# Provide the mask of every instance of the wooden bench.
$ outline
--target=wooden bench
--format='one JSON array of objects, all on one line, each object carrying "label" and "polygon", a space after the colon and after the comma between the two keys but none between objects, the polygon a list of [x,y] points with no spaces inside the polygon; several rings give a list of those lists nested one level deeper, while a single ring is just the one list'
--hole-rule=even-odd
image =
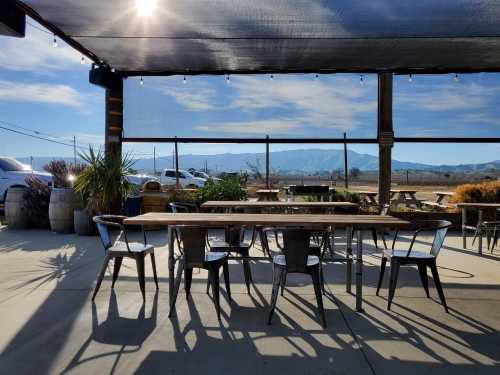
[{"label": "wooden bench", "polygon": [[423,201],[420,203],[424,206],[426,206],[434,209],[443,210],[450,208],[450,206],[449,205],[431,201]]}]

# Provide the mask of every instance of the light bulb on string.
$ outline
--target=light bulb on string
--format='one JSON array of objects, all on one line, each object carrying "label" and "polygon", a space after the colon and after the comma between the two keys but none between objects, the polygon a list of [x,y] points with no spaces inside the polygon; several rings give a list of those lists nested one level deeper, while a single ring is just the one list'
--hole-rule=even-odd
[{"label": "light bulb on string", "polygon": [[187,82],[186,76],[184,74],[183,79],[183,84],[186,84]]},{"label": "light bulb on string", "polygon": [[80,62],[80,64],[83,64],[81,65],[85,64],[85,60],[84,56],[82,56]]},{"label": "light bulb on string", "polygon": [[229,85],[231,83],[229,73],[226,77],[226,83]]},{"label": "light bulb on string", "polygon": [[408,80],[408,82],[412,83],[413,82],[413,78],[411,74],[410,73]]},{"label": "light bulb on string", "polygon": [[364,76],[362,75],[360,75],[360,84],[363,85],[364,83]]},{"label": "light bulb on string", "polygon": [[271,73],[270,78],[271,82],[274,78],[274,77]]},{"label": "light bulb on string", "polygon": [[116,72],[116,69],[115,68],[111,68],[111,72],[114,73]]},{"label": "light bulb on string", "polygon": [[458,74],[455,74],[453,80],[454,78],[454,81],[458,83],[459,82],[459,78]]},{"label": "light bulb on string", "polygon": [[315,74],[314,79],[314,80],[318,80],[319,79],[319,75],[317,74]]},{"label": "light bulb on string", "polygon": [[144,85],[143,77],[141,75],[140,80],[140,85]]},{"label": "light bulb on string", "polygon": [[57,39],[54,33],[53,42],[53,47],[56,48],[58,47],[58,44]]}]

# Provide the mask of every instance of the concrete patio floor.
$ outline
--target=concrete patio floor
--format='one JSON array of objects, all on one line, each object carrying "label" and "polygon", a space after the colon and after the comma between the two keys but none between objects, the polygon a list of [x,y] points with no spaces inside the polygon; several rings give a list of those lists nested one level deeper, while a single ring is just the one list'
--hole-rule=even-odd
[{"label": "concrete patio floor", "polygon": [[[500,251],[479,257],[475,250],[461,248],[461,239],[458,233],[450,233],[438,261],[440,273],[450,311],[447,315],[440,304],[430,276],[431,299],[426,299],[416,270],[410,267],[402,268],[392,311],[386,311],[388,274],[380,298],[374,295],[381,257],[368,240],[365,248],[364,313],[354,312],[355,298],[345,291],[345,264],[325,265],[328,294],[324,297],[328,326],[325,330],[319,323],[312,285],[306,277],[290,275],[284,297],[279,297],[277,313],[271,326],[266,325],[267,310],[271,287],[271,268],[268,262],[252,263],[254,286],[249,296],[244,286],[241,263],[234,261],[230,265],[233,302],[229,304],[222,285],[222,322],[217,321],[211,297],[205,294],[206,273],[195,271],[191,298],[187,300],[181,290],[177,303],[177,314],[170,320],[168,315],[166,232],[151,233],[150,239],[157,247],[157,261],[161,289],[156,293],[149,263],[147,267],[146,303],[143,307],[136,277],[135,263],[126,259],[115,289],[111,291],[109,270],[94,304],[89,300],[103,257],[103,250],[97,237],[79,237],[75,235],[59,235],[40,230],[17,231],[1,227],[0,235],[0,374],[189,374],[193,373],[242,374],[467,374],[500,374]],[[430,238],[424,236],[416,248],[428,248]],[[400,245],[406,249],[408,238],[404,238]]]}]

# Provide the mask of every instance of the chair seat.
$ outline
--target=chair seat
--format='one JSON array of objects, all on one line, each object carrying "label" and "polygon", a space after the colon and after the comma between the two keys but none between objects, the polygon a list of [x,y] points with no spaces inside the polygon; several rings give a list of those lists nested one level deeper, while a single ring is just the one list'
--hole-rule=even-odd
[{"label": "chair seat", "polygon": [[[130,252],[135,253],[148,252],[154,250],[154,246],[149,244],[144,245],[143,243],[135,242],[129,242],[129,244]],[[117,243],[116,242],[113,246],[108,249],[108,251],[113,252],[123,252],[127,253],[129,252],[125,243],[121,242]]]},{"label": "chair seat", "polygon": [[[275,255],[273,258],[273,263],[282,266],[286,266],[286,262],[285,255]],[[314,255],[309,255],[307,258],[307,266],[313,266],[319,264],[319,257]]]},{"label": "chair seat", "polygon": [[[384,255],[389,258],[392,257],[406,258],[406,256],[408,252],[408,250],[393,250],[387,249],[383,251]],[[410,257],[408,258],[428,259],[435,258],[432,254],[414,250],[413,249],[410,253]]]},{"label": "chair seat", "polygon": [[207,252],[205,255],[205,262],[213,262],[221,260],[228,256],[228,253],[226,252]]}]

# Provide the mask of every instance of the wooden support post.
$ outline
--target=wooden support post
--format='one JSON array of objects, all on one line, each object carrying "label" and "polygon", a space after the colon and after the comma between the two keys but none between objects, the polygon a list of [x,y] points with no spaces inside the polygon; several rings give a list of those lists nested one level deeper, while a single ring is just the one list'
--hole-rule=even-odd
[{"label": "wooden support post", "polygon": [[349,188],[348,175],[348,164],[347,145],[347,141],[346,134],[345,131],[343,135],[344,141],[344,163],[345,185],[345,189],[347,189]]},{"label": "wooden support post", "polygon": [[178,150],[178,146],[177,137],[174,138],[176,138],[175,141],[174,146],[175,144],[175,160],[176,178],[176,189],[179,189],[180,186],[179,181],[179,167]]},{"label": "wooden support post", "polygon": [[270,188],[269,171],[269,166],[270,162],[269,157],[269,135],[267,135],[266,138],[266,186],[268,190]]},{"label": "wooden support post", "polygon": [[378,181],[379,189],[379,203],[380,207],[390,203],[391,177],[391,165],[392,149],[394,141],[394,137],[392,115],[392,102],[393,78],[392,73],[379,73],[378,78],[378,135],[377,135],[379,147],[379,177]]}]

